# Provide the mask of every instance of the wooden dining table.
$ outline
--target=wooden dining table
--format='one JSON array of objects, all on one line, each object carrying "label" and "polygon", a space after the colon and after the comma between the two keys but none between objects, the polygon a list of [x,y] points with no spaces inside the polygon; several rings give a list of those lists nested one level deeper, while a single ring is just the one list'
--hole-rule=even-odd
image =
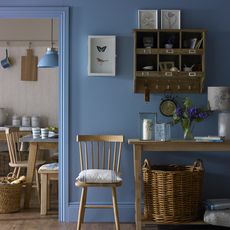
[{"label": "wooden dining table", "polygon": [[37,154],[40,149],[53,150],[57,151],[58,147],[58,139],[57,137],[45,138],[46,139],[38,138],[34,139],[32,135],[27,135],[29,136],[24,136],[19,139],[20,142],[24,142],[29,143],[29,148],[28,165],[26,179],[26,187],[24,203],[24,208],[28,208],[30,207],[30,203],[32,184],[35,170],[35,166],[37,155]]},{"label": "wooden dining table", "polygon": [[[6,142],[6,138],[5,129],[4,128],[0,130],[0,141]],[[30,135],[31,133],[31,131],[27,130],[21,130],[20,128],[19,133],[20,136]]]}]

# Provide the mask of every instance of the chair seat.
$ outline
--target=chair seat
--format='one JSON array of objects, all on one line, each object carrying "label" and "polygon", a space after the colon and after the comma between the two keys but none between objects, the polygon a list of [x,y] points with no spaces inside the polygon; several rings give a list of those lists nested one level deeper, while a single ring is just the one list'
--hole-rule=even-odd
[{"label": "chair seat", "polygon": [[118,176],[116,174],[113,170],[97,169],[87,169],[89,170],[85,170],[81,171],[76,179],[76,185],[80,185],[81,183],[94,184],[116,184],[116,183],[120,184],[122,181],[122,179]]},{"label": "chair seat", "polygon": [[48,163],[50,164],[45,164],[40,167],[38,171],[40,173],[58,173],[59,169],[59,167],[58,163]]},{"label": "chair seat", "polygon": [[[22,168],[28,167],[28,161],[16,161],[18,162],[14,163],[9,162],[9,166],[12,167],[24,167]],[[46,161],[36,161],[35,166],[36,167],[38,167],[46,163],[44,162]]]}]

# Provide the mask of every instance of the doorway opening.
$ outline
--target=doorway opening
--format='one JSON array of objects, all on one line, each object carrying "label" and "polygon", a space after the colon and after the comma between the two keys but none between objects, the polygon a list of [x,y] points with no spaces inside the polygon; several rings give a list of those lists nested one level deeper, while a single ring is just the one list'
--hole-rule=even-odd
[{"label": "doorway opening", "polygon": [[58,148],[59,160],[59,221],[66,221],[68,217],[67,215],[69,187],[68,184],[68,180],[64,180],[63,178],[68,178],[68,153],[69,147],[68,140],[69,126],[68,122],[69,112],[69,95],[68,89],[69,87],[69,7],[0,7],[0,19],[33,19],[38,18],[42,19],[46,18],[47,19],[56,18],[58,21],[58,26],[59,30],[58,37],[59,64],[58,71],[58,116],[59,138]]}]

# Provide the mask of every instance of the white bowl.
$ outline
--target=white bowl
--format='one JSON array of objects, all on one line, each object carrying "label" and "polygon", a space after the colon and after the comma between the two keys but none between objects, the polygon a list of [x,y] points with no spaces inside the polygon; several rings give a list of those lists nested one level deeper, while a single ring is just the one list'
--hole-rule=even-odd
[{"label": "white bowl", "polygon": [[143,69],[146,70],[153,70],[153,66],[144,66]]}]

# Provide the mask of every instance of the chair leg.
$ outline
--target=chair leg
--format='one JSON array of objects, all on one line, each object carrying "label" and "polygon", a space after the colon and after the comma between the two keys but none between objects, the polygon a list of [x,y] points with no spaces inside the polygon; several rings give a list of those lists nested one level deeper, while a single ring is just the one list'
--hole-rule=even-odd
[{"label": "chair leg", "polygon": [[119,219],[118,210],[117,203],[116,188],[114,187],[112,187],[112,197],[113,207],[115,222],[116,230],[120,230]]},{"label": "chair leg", "polygon": [[48,178],[47,174],[43,173],[41,175],[41,195],[40,210],[40,214],[42,215],[46,215],[47,213],[47,200],[48,192],[47,188],[48,182]]},{"label": "chair leg", "polygon": [[51,187],[49,186],[51,186],[49,178],[48,177],[47,186],[47,195],[48,193],[47,198],[47,210],[50,210],[51,205],[50,201],[51,202],[50,196],[51,198],[51,192],[50,194],[51,190]]},{"label": "chair leg", "polygon": [[21,168],[19,167],[17,172],[17,176],[15,177],[19,178],[20,174],[20,172]]},{"label": "chair leg", "polygon": [[77,226],[77,230],[80,230],[81,228],[81,224],[83,223],[84,219],[85,209],[87,194],[87,187],[83,187],[82,190],[80,203],[79,207],[78,220]]},{"label": "chair leg", "polygon": [[39,205],[40,203],[40,183],[38,171],[36,168],[35,172],[36,186],[37,193],[38,197]]},{"label": "chair leg", "polygon": [[15,167],[13,171],[13,175],[11,176],[16,177],[17,172],[17,168]]}]

